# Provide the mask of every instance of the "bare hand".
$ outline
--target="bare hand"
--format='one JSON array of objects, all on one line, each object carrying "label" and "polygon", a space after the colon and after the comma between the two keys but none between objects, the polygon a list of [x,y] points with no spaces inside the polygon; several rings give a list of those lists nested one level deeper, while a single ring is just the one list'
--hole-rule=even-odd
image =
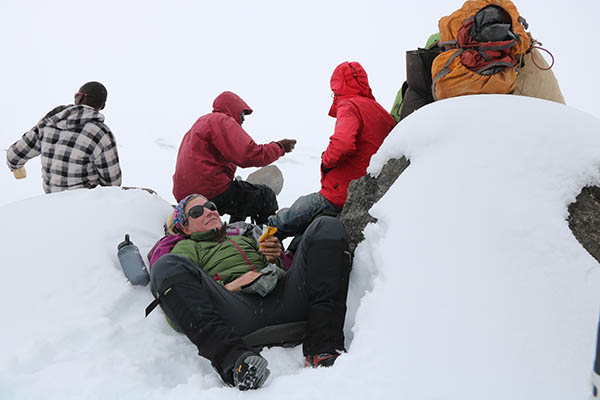
[{"label": "bare hand", "polygon": [[250,284],[260,277],[262,273],[255,271],[249,271],[232,281],[225,285],[225,288],[230,291],[240,291],[242,286],[245,286]]},{"label": "bare hand", "polygon": [[275,237],[271,236],[263,240],[260,244],[259,251],[266,257],[267,261],[271,262],[278,258],[282,255],[283,249],[281,244],[279,240]]}]

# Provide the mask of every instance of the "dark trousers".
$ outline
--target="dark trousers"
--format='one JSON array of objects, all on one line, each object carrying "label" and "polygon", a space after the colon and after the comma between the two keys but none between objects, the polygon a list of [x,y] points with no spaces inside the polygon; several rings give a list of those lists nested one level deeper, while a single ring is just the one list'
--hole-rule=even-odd
[{"label": "dark trousers", "polygon": [[252,184],[245,181],[233,180],[226,191],[210,200],[215,203],[221,215],[228,214],[231,216],[229,223],[240,221],[244,221],[246,217],[250,217],[258,224],[266,224],[269,216],[275,214],[279,207],[277,202],[275,193],[268,186],[260,184]]},{"label": "dark trousers", "polygon": [[151,272],[151,288],[155,296],[159,297],[161,307],[170,319],[176,323],[197,347],[200,355],[210,360],[225,382],[231,383],[231,370],[236,360],[242,353],[254,350],[242,343],[241,337],[263,327],[290,322],[308,321],[307,336],[303,344],[304,355],[312,355],[344,349],[344,337],[343,333],[350,266],[347,236],[343,224],[337,219],[330,217],[320,217],[309,226],[295,256],[292,267],[271,293],[264,297],[258,295],[229,291],[217,283],[187,258],[169,254],[162,257],[153,265]]}]

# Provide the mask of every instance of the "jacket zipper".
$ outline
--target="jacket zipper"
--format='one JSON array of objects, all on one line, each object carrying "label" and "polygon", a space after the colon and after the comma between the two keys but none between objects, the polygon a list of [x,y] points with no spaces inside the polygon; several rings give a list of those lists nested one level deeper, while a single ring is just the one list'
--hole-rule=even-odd
[{"label": "jacket zipper", "polygon": [[255,271],[255,266],[249,262],[249,261],[245,254],[242,250],[233,240],[229,239],[228,239],[237,249],[243,257],[245,261],[252,269],[252,271]]}]

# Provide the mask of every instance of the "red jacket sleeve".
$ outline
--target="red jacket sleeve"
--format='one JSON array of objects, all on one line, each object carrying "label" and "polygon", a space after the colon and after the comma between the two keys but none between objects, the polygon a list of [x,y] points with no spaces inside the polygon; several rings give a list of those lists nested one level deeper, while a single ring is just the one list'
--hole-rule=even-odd
[{"label": "red jacket sleeve", "polygon": [[224,117],[218,121],[218,126],[213,132],[213,136],[212,140],[213,144],[220,152],[224,158],[242,168],[251,167],[261,167],[269,165],[285,154],[284,148],[275,142],[262,145],[257,145],[253,140],[243,129],[239,124],[229,117]]},{"label": "red jacket sleeve", "polygon": [[356,142],[357,136],[361,128],[362,124],[359,112],[356,106],[349,101],[345,101],[338,106],[336,124],[334,133],[330,138],[329,144],[322,156],[322,163],[325,168],[333,168],[348,155],[356,151]]}]

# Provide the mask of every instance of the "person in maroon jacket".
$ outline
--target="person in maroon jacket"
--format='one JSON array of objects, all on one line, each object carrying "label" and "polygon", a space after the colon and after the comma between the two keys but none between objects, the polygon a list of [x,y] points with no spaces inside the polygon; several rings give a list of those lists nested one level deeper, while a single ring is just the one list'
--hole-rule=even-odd
[{"label": "person in maroon jacket", "polygon": [[396,123],[392,116],[374,99],[368,80],[367,74],[359,62],[344,62],[336,67],[331,78],[331,86],[334,96],[333,103],[329,111],[330,116],[336,118],[335,130],[321,158],[321,191],[298,198],[290,208],[280,210],[275,216],[269,217],[269,225],[278,228],[277,237],[281,239],[302,233],[315,217],[322,214],[336,216],[345,204],[349,183],[365,174],[372,156],[379,148]]},{"label": "person in maroon jacket", "polygon": [[199,118],[183,138],[178,153],[175,173],[173,177],[173,195],[178,202],[190,194],[202,193],[217,206],[221,213],[230,214],[230,222],[242,221],[249,216],[258,224],[266,223],[267,217],[274,214],[278,208],[275,193],[265,185],[252,184],[244,181],[234,180],[236,168],[257,167],[267,166],[285,154],[293,150],[296,140],[288,139],[257,145],[241,126],[245,116],[252,113],[252,109],[237,95],[226,90],[213,101],[213,112]]}]

